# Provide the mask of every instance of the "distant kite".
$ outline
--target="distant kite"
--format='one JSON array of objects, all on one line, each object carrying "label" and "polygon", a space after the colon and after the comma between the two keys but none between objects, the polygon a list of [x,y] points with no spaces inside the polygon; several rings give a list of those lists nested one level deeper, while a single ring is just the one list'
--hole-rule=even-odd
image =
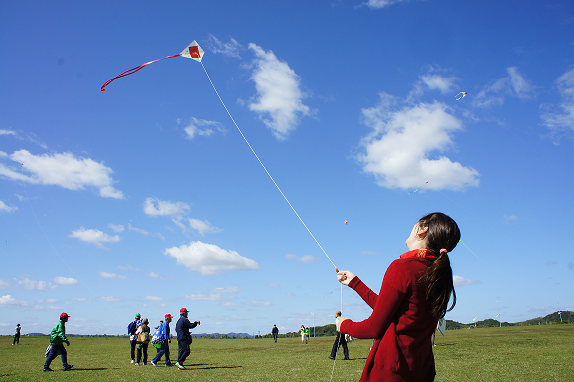
[{"label": "distant kite", "polygon": [[455,97],[456,100],[459,100],[463,98],[467,95],[467,92],[462,92],[458,93]]},{"label": "distant kite", "polygon": [[[417,192],[420,188],[422,188],[424,186],[424,185],[411,192],[408,193],[410,194]],[[425,184],[425,185],[429,183],[428,180]]]},{"label": "distant kite", "polygon": [[346,226],[348,223],[348,221],[346,219],[345,222]]},{"label": "distant kite", "polygon": [[179,57],[183,57],[190,58],[199,62],[201,62],[204,52],[195,40],[179,54],[151,61],[146,63],[124,72],[121,74],[109,80],[101,87],[101,91],[105,91],[104,88],[116,79],[132,74],[138,71],[144,67],[154,62],[170,58]]}]

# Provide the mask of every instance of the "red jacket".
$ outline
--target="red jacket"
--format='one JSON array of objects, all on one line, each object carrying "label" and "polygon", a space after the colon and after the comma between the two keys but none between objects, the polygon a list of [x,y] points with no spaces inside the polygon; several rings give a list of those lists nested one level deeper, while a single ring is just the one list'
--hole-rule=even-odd
[{"label": "red jacket", "polygon": [[360,322],[346,320],[342,323],[340,331],[357,338],[376,339],[368,356],[360,381],[374,381],[431,382],[436,374],[432,349],[431,336],[437,325],[437,319],[433,317],[430,305],[426,300],[425,287],[417,282],[424,274],[431,261],[417,256],[418,249],[407,253],[391,263],[386,272],[378,295],[371,290],[356,276],[349,284],[373,310],[369,318]]}]

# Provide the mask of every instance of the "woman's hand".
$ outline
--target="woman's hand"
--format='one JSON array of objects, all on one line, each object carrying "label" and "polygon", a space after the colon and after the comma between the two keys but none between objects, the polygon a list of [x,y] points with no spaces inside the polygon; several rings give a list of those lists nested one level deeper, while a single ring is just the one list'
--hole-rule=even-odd
[{"label": "woman's hand", "polygon": [[337,332],[340,332],[340,327],[343,321],[348,320],[348,318],[342,317],[337,317],[336,322],[336,328]]},{"label": "woman's hand", "polygon": [[338,281],[342,283],[343,285],[347,285],[348,286],[349,284],[355,276],[355,274],[349,271],[340,271],[337,269],[336,269]]}]

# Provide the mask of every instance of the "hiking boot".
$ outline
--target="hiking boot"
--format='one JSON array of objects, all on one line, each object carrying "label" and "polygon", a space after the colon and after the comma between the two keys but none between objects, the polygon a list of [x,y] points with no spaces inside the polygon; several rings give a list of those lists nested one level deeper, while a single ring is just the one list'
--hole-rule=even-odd
[{"label": "hiking boot", "polygon": [[64,367],[64,371],[71,370],[73,367],[73,365],[66,365],[68,366]]},{"label": "hiking boot", "polygon": [[50,368],[45,368],[44,367],[43,372],[45,372],[54,371]]}]

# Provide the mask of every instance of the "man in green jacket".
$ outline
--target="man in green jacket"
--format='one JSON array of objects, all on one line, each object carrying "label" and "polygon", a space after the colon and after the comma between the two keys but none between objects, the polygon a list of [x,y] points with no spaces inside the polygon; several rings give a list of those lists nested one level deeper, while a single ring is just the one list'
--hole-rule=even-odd
[{"label": "man in green jacket", "polygon": [[57,357],[58,353],[61,354],[64,370],[65,371],[72,369],[73,365],[67,364],[67,353],[66,349],[62,343],[66,343],[69,347],[70,343],[66,336],[65,331],[65,323],[69,320],[69,315],[65,312],[60,315],[60,320],[57,324],[53,329],[50,336],[50,347],[47,356],[43,371],[53,371],[49,366],[53,360]]}]

